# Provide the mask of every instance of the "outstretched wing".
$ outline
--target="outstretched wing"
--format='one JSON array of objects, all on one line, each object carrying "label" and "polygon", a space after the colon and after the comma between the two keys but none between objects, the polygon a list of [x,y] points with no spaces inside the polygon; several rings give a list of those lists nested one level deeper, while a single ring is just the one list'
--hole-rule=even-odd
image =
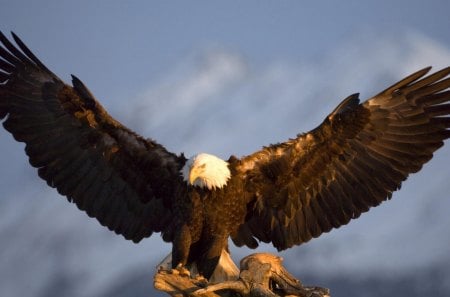
[{"label": "outstretched wing", "polygon": [[450,67],[423,78],[432,67],[414,73],[360,105],[357,93],[347,98],[314,130],[283,143],[266,147],[236,163],[237,178],[244,178],[245,189],[253,198],[246,221],[232,237],[237,245],[257,246],[256,238],[264,242],[271,242],[279,250],[300,244],[347,223],[390,197],[393,191],[397,190],[410,173],[418,172],[424,163],[431,159],[434,151],[443,145],[443,141],[450,137],[450,77]]},{"label": "outstretched wing", "polygon": [[7,118],[2,124],[17,140],[26,144],[25,150],[31,164],[38,169],[39,176],[82,210],[86,211],[89,216],[97,218],[101,224],[131,240],[137,242],[155,232],[163,231],[171,216],[172,203],[171,198],[178,187],[183,186],[179,171],[185,160],[183,156],[179,157],[169,152],[162,146],[151,140],[145,140],[110,117],[80,80],[73,76],[73,87],[66,85],[40,62],[18,37],[13,34],[14,39],[20,50],[15,46],[0,32],[0,83],[0,119]]}]

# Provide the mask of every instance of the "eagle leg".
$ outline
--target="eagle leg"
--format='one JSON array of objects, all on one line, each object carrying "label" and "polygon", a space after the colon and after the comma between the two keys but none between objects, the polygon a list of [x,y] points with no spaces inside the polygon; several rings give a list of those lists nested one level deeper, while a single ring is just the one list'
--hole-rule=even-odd
[{"label": "eagle leg", "polygon": [[198,262],[198,267],[199,273],[207,279],[209,279],[213,274],[215,269],[219,262],[222,252],[227,246],[227,237],[221,236],[215,236],[205,247],[206,252],[202,254]]},{"label": "eagle leg", "polygon": [[181,275],[185,275],[190,276],[189,270],[186,267],[187,262],[191,244],[191,240],[192,242],[190,231],[187,225],[183,225],[179,230],[175,236],[173,241],[172,252],[172,269],[179,271]]}]

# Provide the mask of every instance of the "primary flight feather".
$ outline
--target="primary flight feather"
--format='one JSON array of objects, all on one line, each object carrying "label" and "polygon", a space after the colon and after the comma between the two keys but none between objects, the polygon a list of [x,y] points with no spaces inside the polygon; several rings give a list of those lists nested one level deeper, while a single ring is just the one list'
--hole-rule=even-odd
[{"label": "primary flight feather", "polygon": [[155,232],[161,232],[163,239],[172,243],[172,267],[181,267],[196,263],[201,274],[210,278],[230,237],[237,246],[258,247],[258,241],[271,242],[279,251],[297,245],[347,223],[390,197],[410,173],[418,172],[450,135],[450,67],[426,76],[431,67],[416,72],[361,104],[357,93],[348,97],[315,129],[283,143],[268,146],[257,152],[239,159],[232,156],[226,161],[209,154],[201,153],[189,159],[167,151],[162,145],[153,140],[141,137],[111,117],[79,79],[72,75],[72,86],[66,84],[48,69],[25,45],[16,35],[12,34],[16,46],[0,33],[0,119],[4,119],[3,125],[17,140],[26,144],[25,150],[31,164],[38,169],[39,176],[82,210],[105,226],[128,239],[137,242]]}]

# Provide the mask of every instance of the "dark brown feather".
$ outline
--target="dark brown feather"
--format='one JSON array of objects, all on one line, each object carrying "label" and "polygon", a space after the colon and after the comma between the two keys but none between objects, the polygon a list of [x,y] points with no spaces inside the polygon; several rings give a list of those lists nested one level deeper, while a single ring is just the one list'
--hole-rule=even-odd
[{"label": "dark brown feather", "polygon": [[303,243],[341,226],[391,197],[410,173],[418,171],[450,135],[450,67],[425,77],[431,68],[426,68],[407,77],[360,105],[358,94],[353,94],[342,101],[319,127],[286,142],[269,146],[240,160],[232,156],[228,161],[232,176],[226,187],[212,191],[187,186],[180,176],[180,171],[186,160],[183,155],[177,157],[155,141],[141,137],[111,117],[82,82],[72,75],[72,86],[65,84],[42,63],[14,33],[15,46],[0,31],[0,119],[4,119],[3,126],[19,141],[26,142],[25,151],[32,165],[38,169],[39,176],[82,210],[105,226],[128,239],[137,242],[155,232],[161,232],[164,240],[173,242],[173,266],[198,261],[199,271],[207,277],[211,275],[230,234],[235,244],[256,248],[258,241],[271,242],[280,250]]},{"label": "dark brown feather", "polygon": [[[398,189],[410,173],[417,172],[428,161],[432,158],[433,152],[443,145],[443,141],[450,137],[450,90],[450,68],[446,68],[426,77],[422,78],[431,68],[429,67],[412,74],[360,105],[356,94],[348,97],[330,114],[320,126],[306,134],[301,135],[284,143],[270,146],[249,156],[242,158],[236,169],[241,174],[234,178],[247,178],[246,185],[247,197],[253,194],[257,207],[247,217],[242,229],[247,231],[232,236],[241,242],[250,242],[249,235],[265,242],[270,241],[280,250],[303,243],[326,232],[345,224],[392,196],[392,192]],[[270,228],[270,232],[259,230],[262,228]]]},{"label": "dark brown feather", "polygon": [[184,157],[179,157],[169,152],[165,148],[153,141],[145,140],[110,117],[80,80],[73,76],[73,87],[68,86],[45,67],[17,36],[12,34],[18,48],[0,32],[0,118],[7,117],[3,124],[6,129],[13,134],[15,139],[26,143],[25,151],[29,157],[31,165],[37,167],[39,176],[89,215],[98,219],[101,224],[135,242],[155,232],[164,231],[171,216],[174,192],[180,187],[186,187],[180,176],[179,172],[185,161]]}]

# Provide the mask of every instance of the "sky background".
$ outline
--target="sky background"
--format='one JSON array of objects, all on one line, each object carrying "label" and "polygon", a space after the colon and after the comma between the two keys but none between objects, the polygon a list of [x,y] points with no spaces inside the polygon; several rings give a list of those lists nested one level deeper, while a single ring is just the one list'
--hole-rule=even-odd
[{"label": "sky background", "polygon": [[[115,118],[144,136],[154,138],[172,151],[189,155],[199,152],[209,152],[225,158],[232,154],[243,156],[271,143],[282,141],[313,128],[345,97],[358,91],[365,100],[413,71],[430,65],[440,68],[450,65],[450,3],[445,1],[319,1],[315,3],[302,1],[0,1],[0,29],[4,32],[14,31],[49,68],[66,81],[74,74],[82,80]],[[136,246],[99,225],[39,180],[35,170],[28,165],[22,144],[16,143],[2,128],[0,137],[0,296],[47,296],[56,293],[67,296],[110,296],[115,283],[128,277],[133,285],[150,282],[157,262],[169,252],[171,247],[155,235]],[[448,225],[450,151],[448,143],[422,172],[411,177],[393,199],[348,225],[307,244],[282,253],[292,267],[304,274],[316,271],[321,275],[357,275],[380,272],[388,275],[402,271],[421,270],[432,264],[450,264]],[[233,249],[236,260],[251,251]],[[144,270],[149,279],[136,280]],[[263,246],[261,250],[275,252],[270,246]],[[318,277],[314,282],[325,286]]]}]

